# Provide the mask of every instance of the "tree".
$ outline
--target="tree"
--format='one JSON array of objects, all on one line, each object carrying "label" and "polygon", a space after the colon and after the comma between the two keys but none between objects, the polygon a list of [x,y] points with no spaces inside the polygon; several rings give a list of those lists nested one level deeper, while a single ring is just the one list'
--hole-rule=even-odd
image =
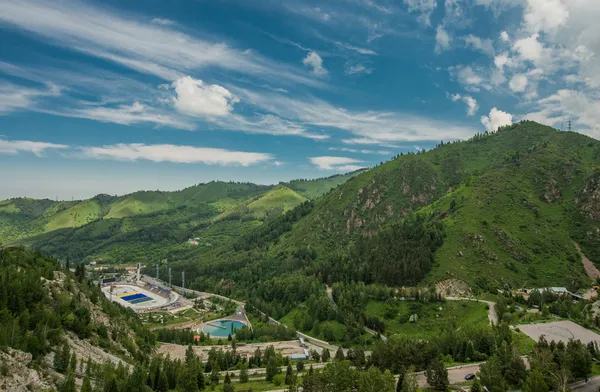
[{"label": "tree", "polygon": [[[169,389],[168,380],[165,370],[161,371],[160,372],[157,384],[155,388],[156,392],[168,392]],[[203,373],[202,376],[203,378]]]},{"label": "tree", "polygon": [[60,388],[60,392],[77,392],[75,383],[75,379],[74,372],[70,371],[67,376],[63,383],[62,383]]},{"label": "tree", "polygon": [[335,355],[335,360],[338,361],[344,361],[345,359],[345,357],[343,351],[341,347],[338,347],[338,348]]},{"label": "tree", "polygon": [[247,383],[249,379],[248,372],[245,366],[240,370],[239,377],[240,383]]},{"label": "tree", "polygon": [[182,392],[198,392],[197,377],[193,367],[187,366],[183,372],[180,382]]},{"label": "tree", "polygon": [[267,381],[272,382],[274,377],[279,373],[279,369],[276,358],[272,357],[268,360],[266,368],[266,379]]},{"label": "tree", "polygon": [[330,391],[342,392],[351,391],[355,382],[355,371],[350,368],[349,362],[345,361],[334,361],[334,362],[327,364],[322,373],[323,386],[325,390]]},{"label": "tree", "polygon": [[321,357],[322,362],[326,363],[327,362],[330,360],[330,353],[328,349],[324,349],[322,352]]},{"label": "tree", "polygon": [[[83,380],[80,392],[92,392],[92,387],[89,376],[86,375]],[[158,391],[161,392],[163,391]]]},{"label": "tree", "polygon": [[298,372],[302,372],[304,369],[304,362],[301,360],[299,360],[296,364],[296,369]]},{"label": "tree", "polygon": [[442,391],[446,391],[449,385],[448,372],[446,368],[439,358],[435,358],[430,364],[426,371],[427,382],[433,389]]},{"label": "tree", "polygon": [[551,390],[546,383],[544,376],[539,370],[533,369],[529,374],[524,384],[523,389],[524,392],[548,392]]},{"label": "tree", "polygon": [[223,392],[235,392],[235,387],[231,384],[225,384],[223,387]]},{"label": "tree", "polygon": [[415,373],[414,375],[415,368],[411,366],[407,371],[404,377],[402,384],[401,392],[417,392],[418,390],[418,383]]},{"label": "tree", "polygon": [[319,376],[313,369],[312,364],[303,379],[302,388],[303,386],[303,392],[317,392],[321,390],[321,384]]},{"label": "tree", "polygon": [[481,386],[480,382],[478,378],[475,378],[475,379],[471,387],[471,388],[470,392],[483,392],[483,390]]},{"label": "tree", "polygon": [[231,384],[231,378],[229,372],[227,372],[224,379],[224,384]]},{"label": "tree", "polygon": [[395,388],[395,382],[394,378],[389,371],[382,373],[377,367],[370,367],[368,370],[360,373],[358,383],[358,392],[394,392]]},{"label": "tree", "polygon": [[480,366],[480,370],[479,375],[481,382],[481,384],[487,388],[489,392],[505,392],[507,388],[502,374],[498,358],[494,355],[488,359],[488,361]]},{"label": "tree", "polygon": [[185,355],[185,362],[188,366],[196,357],[193,348],[191,344],[189,344],[186,350]]},{"label": "tree", "polygon": [[292,377],[294,376],[293,369],[291,365],[292,364],[288,364],[286,371],[285,380],[285,384],[289,386],[292,381]]},{"label": "tree", "polygon": [[216,366],[213,366],[210,378],[211,382],[211,385],[218,385],[219,381],[219,374],[218,370]]}]

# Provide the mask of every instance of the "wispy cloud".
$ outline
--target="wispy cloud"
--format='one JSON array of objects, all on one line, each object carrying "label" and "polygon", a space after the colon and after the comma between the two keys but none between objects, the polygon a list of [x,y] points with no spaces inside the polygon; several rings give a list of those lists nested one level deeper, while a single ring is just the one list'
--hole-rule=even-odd
[{"label": "wispy cloud", "polygon": [[143,73],[148,73],[172,81],[205,67],[216,66],[230,71],[253,75],[269,79],[276,79],[286,83],[300,83],[312,86],[324,86],[323,82],[311,78],[302,70],[296,67],[276,62],[251,51],[236,49],[224,43],[218,43],[185,34],[172,29],[167,25],[129,18],[117,15],[105,9],[78,2],[65,1],[55,2],[7,0],[3,2],[0,20],[11,25],[43,37],[46,41],[94,56],[115,62]]},{"label": "wispy cloud", "polygon": [[348,172],[358,170],[365,166],[356,165],[356,163],[360,163],[363,161],[355,159],[346,157],[326,156],[320,156],[318,157],[313,157],[309,158],[309,161],[316,166],[321,170],[326,170],[344,172]]},{"label": "wispy cloud", "polygon": [[36,88],[21,86],[6,82],[0,83],[0,115],[23,109],[28,109],[33,108],[36,104],[38,99],[44,97],[55,97],[60,95],[60,89],[55,84],[48,83],[43,87]]},{"label": "wispy cloud", "polygon": [[150,145],[138,143],[131,144],[118,144],[99,147],[82,147],[81,152],[86,157],[101,159],[111,159],[125,161],[129,161],[146,160],[156,162],[193,163],[201,163],[211,165],[229,166],[233,165],[242,166],[248,166],[273,160],[274,158],[271,154],[228,150],[224,149],[165,144]]},{"label": "wispy cloud", "polygon": [[391,155],[391,151],[381,150],[356,149],[343,147],[331,147],[327,150],[332,151],[340,151],[353,153],[368,154],[387,155]]},{"label": "wispy cloud", "polygon": [[54,150],[67,149],[69,146],[61,144],[57,144],[51,143],[34,141],[18,140],[4,140],[0,139],[0,154],[17,154],[23,152],[32,153],[39,157],[47,150]]}]

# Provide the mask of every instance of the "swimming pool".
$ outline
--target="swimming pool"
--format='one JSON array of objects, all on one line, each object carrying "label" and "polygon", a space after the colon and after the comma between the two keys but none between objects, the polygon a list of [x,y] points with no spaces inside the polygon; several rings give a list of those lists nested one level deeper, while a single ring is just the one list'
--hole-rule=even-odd
[{"label": "swimming pool", "polygon": [[232,336],[235,336],[235,330],[241,328],[245,326],[245,324],[239,321],[229,320],[216,320],[210,322],[203,328],[203,332],[209,334],[214,337],[227,337],[231,333]]}]

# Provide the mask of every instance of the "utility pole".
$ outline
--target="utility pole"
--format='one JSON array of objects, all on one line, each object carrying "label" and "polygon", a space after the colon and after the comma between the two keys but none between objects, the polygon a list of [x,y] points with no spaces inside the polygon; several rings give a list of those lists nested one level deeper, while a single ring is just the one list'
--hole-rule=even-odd
[{"label": "utility pole", "polygon": [[169,286],[172,287],[172,271],[170,266],[168,270],[169,278]]},{"label": "utility pole", "polygon": [[159,268],[158,264],[154,265],[156,266],[156,278],[158,281],[159,277]]},{"label": "utility pole", "polygon": [[182,271],[182,288],[185,289],[185,271]]}]

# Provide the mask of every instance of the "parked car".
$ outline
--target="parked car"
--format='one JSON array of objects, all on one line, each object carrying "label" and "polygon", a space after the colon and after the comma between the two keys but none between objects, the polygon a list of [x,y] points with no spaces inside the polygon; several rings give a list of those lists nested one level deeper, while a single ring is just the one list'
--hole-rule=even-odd
[{"label": "parked car", "polygon": [[464,376],[465,380],[471,380],[475,379],[476,375],[474,373],[470,373]]}]

